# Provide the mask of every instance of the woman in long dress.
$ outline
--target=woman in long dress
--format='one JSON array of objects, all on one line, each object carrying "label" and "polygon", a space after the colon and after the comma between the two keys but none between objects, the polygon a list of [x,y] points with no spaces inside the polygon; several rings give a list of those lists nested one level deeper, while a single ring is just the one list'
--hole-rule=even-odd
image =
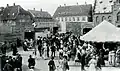
[{"label": "woman in long dress", "polygon": [[62,67],[63,63],[63,59],[61,59],[59,58],[58,62],[57,71],[64,71],[62,70],[63,68]]},{"label": "woman in long dress", "polygon": [[43,48],[44,48],[43,57],[45,59],[47,59],[47,44],[45,42]]},{"label": "woman in long dress", "polygon": [[94,55],[91,60],[89,62],[89,66],[88,71],[97,71],[96,67],[97,65],[97,61]]}]

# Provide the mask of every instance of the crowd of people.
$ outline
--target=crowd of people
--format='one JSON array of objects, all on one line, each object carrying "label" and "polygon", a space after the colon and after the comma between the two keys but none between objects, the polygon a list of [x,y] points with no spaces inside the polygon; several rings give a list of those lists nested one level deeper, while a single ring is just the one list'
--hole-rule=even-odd
[{"label": "crowd of people", "polygon": [[[65,71],[70,68],[66,67],[66,63],[64,63],[65,61],[63,60],[70,61],[74,61],[80,63],[81,63],[81,70],[85,70],[84,69],[85,66],[89,66],[90,64],[90,62],[94,64],[94,59],[95,59],[97,64],[96,64],[100,70],[101,66],[101,65],[105,65],[103,55],[102,49],[97,52],[96,51],[93,46],[89,44],[85,44],[81,43],[80,38],[79,36],[75,36],[71,34],[64,34],[60,35],[53,36],[50,38],[46,38],[38,37],[37,41],[38,49],[40,56],[41,57],[46,60],[47,58],[52,57],[52,58],[49,63],[48,65],[49,65],[50,70],[51,71],[54,71],[55,68],[54,67],[53,57],[55,58],[56,54],[54,53],[58,52],[59,53],[59,57],[58,62],[61,64],[59,65],[63,67],[60,68],[65,69],[61,71]],[[50,64],[50,63],[53,64],[53,65],[51,65]],[[51,56],[50,54],[51,51]],[[51,61],[52,59],[52,63]],[[50,66],[51,66],[52,66],[51,68]],[[52,70],[50,69],[52,68]]]},{"label": "crowd of people", "polygon": [[3,55],[1,58],[1,71],[22,71],[22,58],[20,54],[15,55],[17,56],[9,56]]},{"label": "crowd of people", "polygon": [[[116,58],[116,54],[120,51],[116,51],[116,53],[114,50],[110,51],[107,49],[101,47],[100,49],[96,48],[92,43],[84,42],[80,40],[80,36],[73,35],[72,33],[68,33],[64,34],[61,34],[53,35],[49,37],[42,37],[38,36],[37,40],[29,39],[25,39],[25,40],[22,44],[22,46],[24,51],[28,51],[30,49],[34,49],[33,54],[29,56],[28,63],[28,68],[33,70],[36,63],[35,61],[36,55],[38,55],[45,60],[48,60],[50,57],[51,59],[48,64],[49,68],[50,71],[54,71],[56,69],[61,69],[63,71],[69,70],[69,67],[68,62],[70,61],[74,61],[75,63],[80,65],[81,63],[81,69],[82,71],[85,70],[85,66],[89,67],[88,70],[91,71],[95,71],[101,69],[101,66],[105,66],[105,60],[104,56],[106,51],[108,52],[108,60],[111,65],[115,66],[115,59],[119,60],[120,58]],[[11,43],[11,48],[13,51],[13,56],[16,56],[16,58],[10,56],[8,60],[8,58],[6,58],[6,61],[3,61],[2,69],[5,70],[6,66],[6,65],[13,68],[10,69],[16,69],[16,68],[21,70],[22,61],[22,57],[19,55],[18,54],[18,49],[17,51],[18,44],[15,43]],[[1,50],[2,54],[6,55],[6,51],[7,47],[6,42],[4,42],[1,47]],[[21,63],[19,67],[14,67],[14,64],[11,63],[9,59],[10,59],[13,61],[17,62],[17,60]],[[54,58],[56,58],[56,54],[57,52],[59,57],[58,60],[59,66],[56,66],[54,62]],[[37,51],[39,51],[39,54],[37,54]],[[17,43],[20,43],[18,40]],[[20,59],[17,58],[21,57],[20,58]],[[112,54],[113,53],[115,54]]]}]

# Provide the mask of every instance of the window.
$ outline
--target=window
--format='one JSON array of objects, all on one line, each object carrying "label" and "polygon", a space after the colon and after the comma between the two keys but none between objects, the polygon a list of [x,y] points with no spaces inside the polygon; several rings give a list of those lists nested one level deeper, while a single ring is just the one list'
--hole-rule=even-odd
[{"label": "window", "polygon": [[86,17],[82,17],[82,21],[86,21]]},{"label": "window", "polygon": [[69,21],[71,21],[71,17],[69,17]]},{"label": "window", "polygon": [[65,21],[67,21],[67,17],[65,17]]},{"label": "window", "polygon": [[112,3],[112,0],[110,0],[109,3]]},{"label": "window", "polygon": [[61,17],[61,21],[63,21],[63,17]]},{"label": "window", "polygon": [[108,18],[108,21],[112,23],[112,17],[110,15]]},{"label": "window", "polygon": [[80,21],[79,17],[77,17],[77,21]]},{"label": "window", "polygon": [[99,23],[99,17],[97,15],[96,19],[96,23]]},{"label": "window", "polygon": [[75,17],[73,17],[73,21],[75,21]]},{"label": "window", "polygon": [[120,21],[120,12],[118,12],[117,15],[117,21]]},{"label": "window", "polygon": [[102,18],[102,22],[104,20],[106,20],[105,16],[103,16]]},{"label": "window", "polygon": [[19,22],[26,22],[25,19],[20,19]]}]

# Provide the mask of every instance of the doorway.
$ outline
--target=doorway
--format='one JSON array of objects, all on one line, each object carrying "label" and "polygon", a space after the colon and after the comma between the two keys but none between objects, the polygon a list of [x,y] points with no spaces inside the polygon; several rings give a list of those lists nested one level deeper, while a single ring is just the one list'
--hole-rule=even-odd
[{"label": "doorway", "polygon": [[53,27],[53,34],[54,36],[57,32],[58,34],[58,27]]},{"label": "doorway", "polygon": [[34,39],[35,35],[35,33],[33,32],[25,32],[24,39]]}]

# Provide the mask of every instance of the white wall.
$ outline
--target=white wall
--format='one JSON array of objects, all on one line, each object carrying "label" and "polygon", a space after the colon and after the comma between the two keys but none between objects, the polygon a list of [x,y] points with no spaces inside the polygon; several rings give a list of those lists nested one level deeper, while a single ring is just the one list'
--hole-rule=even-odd
[{"label": "white wall", "polygon": [[62,33],[65,33],[66,31],[66,22],[60,22],[61,30]]},{"label": "white wall", "polygon": [[[83,22],[88,22],[88,17],[86,16],[65,16],[67,17],[57,17],[55,18],[61,22]],[[69,21],[69,18],[71,18],[71,21]],[[73,19],[73,17],[75,18],[75,21]],[[64,19],[67,18],[67,21]],[[79,18],[79,21],[76,19]],[[82,19],[85,18],[85,20]],[[63,21],[62,20],[62,18],[63,18]]]}]

